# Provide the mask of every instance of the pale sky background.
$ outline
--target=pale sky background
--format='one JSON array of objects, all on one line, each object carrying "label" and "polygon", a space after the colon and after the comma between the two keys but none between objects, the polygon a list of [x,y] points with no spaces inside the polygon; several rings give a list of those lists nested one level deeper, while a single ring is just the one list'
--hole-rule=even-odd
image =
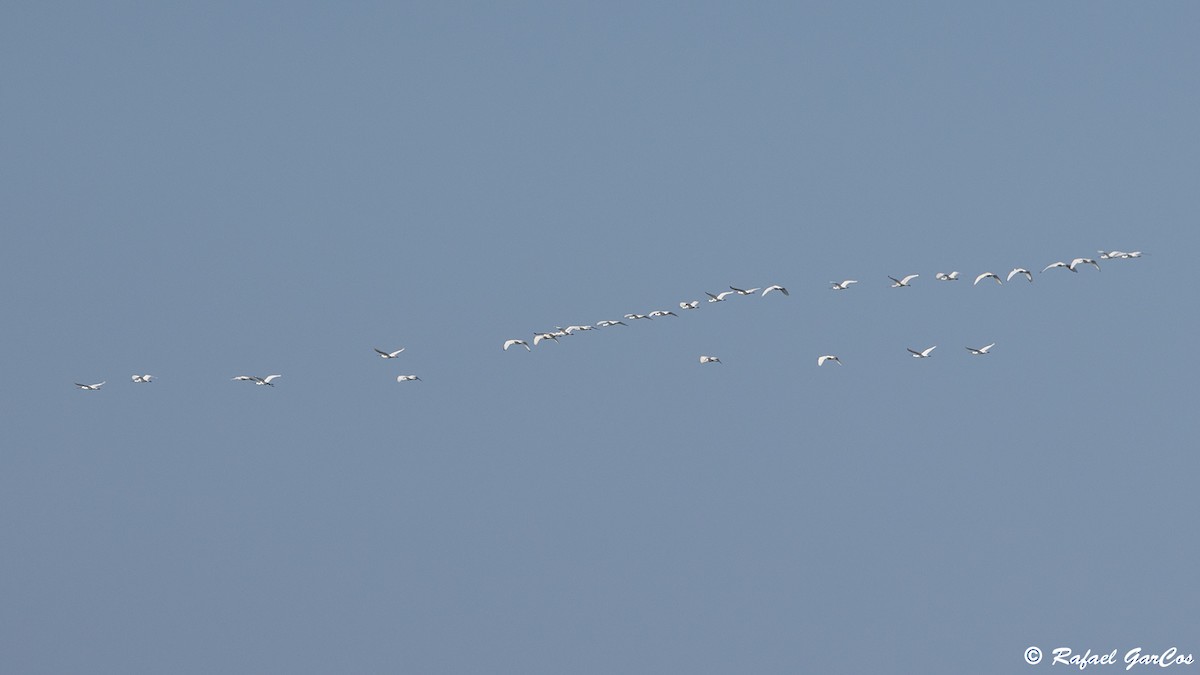
[{"label": "pale sky background", "polygon": [[[0,6],[0,271],[4,334],[0,362],[0,673],[1008,673],[1044,670],[1021,661],[1026,646],[1200,651],[1197,611],[1197,316],[1192,265],[1200,243],[1200,4],[1183,2],[847,3],[260,3],[8,2]],[[688,313],[503,353],[504,339],[663,308],[737,285],[785,284],[792,295],[733,299]],[[1146,251],[1144,258],[974,287],[976,273],[1042,266],[1107,248]],[[274,389],[229,381],[241,374],[283,374]],[[887,275],[922,274],[910,289],[890,290]],[[402,358],[383,362],[371,349],[404,346]],[[936,344],[933,358],[918,362],[904,350]],[[954,268],[968,280],[943,285],[932,276]],[[815,367],[821,353],[837,353],[846,365]],[[992,342],[991,355],[971,358],[963,348]],[[847,278],[861,283],[837,294],[825,282]],[[108,380],[98,393],[71,384]]]}]

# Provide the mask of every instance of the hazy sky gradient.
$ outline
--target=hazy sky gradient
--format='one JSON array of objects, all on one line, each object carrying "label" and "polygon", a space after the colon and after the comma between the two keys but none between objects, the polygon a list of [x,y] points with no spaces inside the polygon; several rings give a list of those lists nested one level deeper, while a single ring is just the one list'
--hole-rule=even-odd
[{"label": "hazy sky gradient", "polygon": [[[0,671],[15,673],[704,673],[1023,672],[1026,646],[1200,651],[1196,617],[1196,313],[1192,261],[1200,245],[1200,7],[1192,3],[640,3],[59,3],[9,3],[0,10],[0,270],[6,331],[0,357]],[[503,353],[504,339],[656,309],[682,313]],[[779,284],[792,291],[679,311],[676,304],[736,285]],[[1109,247],[1147,254],[1072,273],[1041,267]],[[1036,281],[970,285],[978,272],[1033,268]],[[241,374],[283,374],[272,389],[229,380]],[[921,274],[911,289],[889,289],[887,275]],[[955,268],[967,279],[946,285],[932,275]],[[936,345],[933,359],[913,360],[905,350]],[[403,348],[399,359],[382,361],[371,348]],[[972,358],[963,347],[993,343],[992,354]],[[861,280],[836,294],[828,280]],[[99,393],[71,385],[108,380]],[[826,352],[846,363],[815,367]]]}]

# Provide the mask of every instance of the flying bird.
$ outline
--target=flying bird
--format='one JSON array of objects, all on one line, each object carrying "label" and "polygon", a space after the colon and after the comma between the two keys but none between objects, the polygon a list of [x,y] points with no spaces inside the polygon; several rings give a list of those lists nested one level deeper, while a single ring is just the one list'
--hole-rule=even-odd
[{"label": "flying bird", "polygon": [[699,305],[699,301],[692,301],[688,302],[680,302],[679,305],[680,308],[686,310],[697,309]]},{"label": "flying bird", "polygon": [[958,271],[953,271],[949,273],[945,273],[939,272],[935,274],[935,279],[942,281],[957,281],[959,273]]},{"label": "flying bird", "polygon": [[1028,270],[1023,268],[1017,267],[1008,273],[1006,281],[1010,281],[1019,274],[1025,275],[1028,281],[1032,283],[1033,279],[1031,272]]},{"label": "flying bird", "polygon": [[607,327],[616,325],[629,326],[626,324],[622,321],[616,320],[603,320],[594,324],[598,327]]},{"label": "flying bird", "polygon": [[992,343],[980,348],[965,347],[973,355],[986,355],[989,351],[989,350],[995,346],[995,343]]},{"label": "flying bird", "polygon": [[138,375],[134,374],[136,375],[132,375],[132,383],[150,383],[154,376],[148,374]]},{"label": "flying bird", "polygon": [[374,351],[378,353],[382,359],[390,359],[397,358],[399,354],[406,350],[403,347],[393,352],[386,352],[377,348],[374,348]]},{"label": "flying bird", "polygon": [[107,381],[103,381],[95,384],[89,384],[73,383],[82,390],[94,391],[98,391]]},{"label": "flying bird", "polygon": [[649,313],[648,318],[652,318],[666,316],[668,315],[677,317],[679,316],[672,311],[668,310],[656,310]]},{"label": "flying bird", "polygon": [[790,295],[787,289],[780,285],[772,285],[763,290],[762,295],[764,297],[769,293],[773,291],[780,291],[786,296]]},{"label": "flying bird", "polygon": [[831,281],[832,286],[832,290],[846,290],[851,284],[858,283],[858,280],[848,279],[841,282],[837,282]]},{"label": "flying bird", "polygon": [[759,288],[743,289],[731,286],[730,284],[729,288],[733,291],[740,295],[744,296],[751,295],[761,289]]},{"label": "flying bird", "polygon": [[503,350],[507,351],[510,346],[516,345],[520,345],[524,347],[529,351],[531,351],[530,347],[526,341],[517,339],[509,339],[503,343]]},{"label": "flying bird", "polygon": [[992,272],[986,272],[977,276],[973,284],[973,285],[977,285],[980,281],[986,278],[991,278],[996,280],[998,284],[1002,285],[1002,281],[999,276]]},{"label": "flying bird", "polygon": [[917,351],[908,347],[908,350],[914,358],[929,358],[933,350],[936,349],[936,345],[928,348],[922,351]]},{"label": "flying bird", "polygon": [[892,288],[909,287],[911,281],[919,276],[919,274],[911,274],[897,280],[895,277],[888,276],[893,281]]},{"label": "flying bird", "polygon": [[645,319],[652,320],[652,316],[645,314],[627,314],[623,317],[627,319],[634,320]]},{"label": "flying bird", "polygon": [[823,365],[827,361],[834,361],[839,365],[843,365],[839,358],[835,355],[823,355],[818,357],[817,362],[819,367]]},{"label": "flying bird", "polygon": [[415,375],[400,375],[396,378],[398,382],[415,381],[419,381],[422,379]]},{"label": "flying bird", "polygon": [[282,376],[278,374],[274,374],[263,378],[255,376],[241,375],[231,378],[236,381],[251,381],[258,385],[275,386],[271,381]]},{"label": "flying bird", "polygon": [[558,340],[554,334],[546,332],[541,333],[534,333],[534,345],[536,346],[540,341],[547,340],[554,340],[557,344]]},{"label": "flying bird", "polygon": [[734,294],[735,291],[725,291],[718,294],[713,294],[708,292],[704,292],[710,297],[709,302],[717,302],[724,301],[727,296]]},{"label": "flying bird", "polygon": [[720,358],[704,355],[699,356],[699,361],[701,364],[714,363],[721,363]]}]

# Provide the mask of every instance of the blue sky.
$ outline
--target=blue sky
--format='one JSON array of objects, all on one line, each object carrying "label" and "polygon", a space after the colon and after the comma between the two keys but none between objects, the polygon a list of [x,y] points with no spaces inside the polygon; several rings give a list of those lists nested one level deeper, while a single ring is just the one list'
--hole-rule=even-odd
[{"label": "blue sky", "polygon": [[[631,672],[1016,672],[1026,646],[1198,651],[1194,573],[1196,312],[1191,274],[1200,172],[1200,8],[1188,3],[913,3],[615,3],[354,3],[61,3],[7,4],[0,13],[0,187],[4,326],[0,475],[0,671],[24,673]],[[787,285],[792,295],[733,299],[684,314],[503,353],[504,339],[656,309],[735,286]],[[935,271],[1008,273],[1110,248],[1146,251],[1145,257],[997,285],[934,282]],[[229,381],[240,374],[284,374],[273,389]],[[911,289],[889,289],[887,275],[922,274]],[[936,344],[934,358],[916,361],[904,350]],[[840,354],[845,367],[814,365],[822,353]],[[382,361],[371,349],[403,347],[400,359]],[[993,353],[973,359],[963,347],[992,343]],[[101,392],[80,392],[71,383],[104,381]],[[158,376],[146,387],[128,382],[134,372]],[[859,279],[841,294],[826,282]]]}]

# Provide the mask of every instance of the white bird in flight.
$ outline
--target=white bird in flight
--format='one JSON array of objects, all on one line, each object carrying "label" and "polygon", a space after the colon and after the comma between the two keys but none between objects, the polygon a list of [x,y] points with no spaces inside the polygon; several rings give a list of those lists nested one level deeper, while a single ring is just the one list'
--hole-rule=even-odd
[{"label": "white bird in flight", "polygon": [[919,274],[911,274],[897,280],[895,277],[888,276],[894,282],[891,287],[893,288],[910,287],[910,282],[919,276]]},{"label": "white bird in flight", "polygon": [[846,290],[851,284],[858,283],[858,280],[848,279],[841,282],[837,282],[831,281],[832,286],[832,290]]},{"label": "white bird in flight", "polygon": [[914,358],[929,358],[933,350],[936,349],[936,345],[928,348],[922,351],[917,351],[908,347],[908,350]]},{"label": "white bird in flight", "polygon": [[94,391],[98,391],[107,381],[103,381],[95,384],[89,384],[73,383],[82,390]]},{"label": "white bird in flight", "polygon": [[764,297],[769,293],[773,291],[780,291],[786,296],[790,295],[787,289],[780,285],[772,285],[763,290],[762,295]]},{"label": "white bird in flight", "polygon": [[980,281],[986,278],[991,278],[996,280],[998,284],[1002,285],[1002,281],[999,276],[992,272],[986,272],[977,276],[973,284],[973,285],[977,285]]},{"label": "white bird in flight", "polygon": [[699,356],[699,361],[701,364],[714,363],[721,363],[720,358],[704,355]]},{"label": "white bird in flight", "polygon": [[138,375],[134,374],[136,375],[132,375],[132,383],[150,383],[154,376],[148,374]]},{"label": "white bird in flight", "polygon": [[241,375],[231,378],[236,381],[251,381],[258,385],[275,386],[271,381],[282,376],[278,374],[273,374],[263,378],[255,376]]},{"label": "white bird in flight", "polygon": [[989,351],[989,350],[995,346],[995,343],[992,343],[980,348],[965,347],[973,355],[986,355]]},{"label": "white bird in flight", "polygon": [[546,332],[541,333],[534,333],[534,345],[536,346],[540,341],[547,340],[552,340],[558,342],[557,338],[554,334]]},{"label": "white bird in flight", "polygon": [[374,348],[374,351],[379,354],[380,357],[384,359],[390,359],[397,358],[399,354],[405,351],[404,347],[392,352],[386,352],[378,348]]},{"label": "white bird in flight", "polygon": [[730,285],[729,288],[733,291],[740,295],[745,296],[751,295],[761,289],[759,288],[742,289]]},{"label": "white bird in flight", "polygon": [[672,311],[668,310],[656,310],[649,313],[648,318],[652,318],[666,316],[673,316],[677,317],[679,316]]},{"label": "white bird in flight", "polygon": [[1008,273],[1006,281],[1011,281],[1016,275],[1020,274],[1025,275],[1028,281],[1032,283],[1033,279],[1031,272],[1028,270],[1023,268],[1017,267]]},{"label": "white bird in flight", "polygon": [[531,351],[530,347],[526,341],[517,339],[509,339],[503,343],[503,348],[506,352],[510,346],[516,345],[520,345],[525,347],[527,351]]},{"label": "white bird in flight", "polygon": [[595,325],[598,327],[607,327],[616,325],[629,326],[626,324],[622,321],[616,320],[604,320],[598,321]]},{"label": "white bird in flight", "polygon": [[949,273],[945,273],[939,272],[935,274],[935,279],[942,281],[957,281],[959,273],[958,271],[953,271]]},{"label": "white bird in flight", "polygon": [[643,319],[652,320],[652,316],[645,314],[625,314],[624,318],[632,320],[636,320]]},{"label": "white bird in flight", "polygon": [[715,295],[708,292],[704,292],[710,297],[709,302],[717,302],[724,301],[726,297],[735,293],[735,291],[725,291]]},{"label": "white bird in flight", "polygon": [[819,367],[823,365],[827,361],[833,361],[841,365],[843,365],[839,358],[835,355],[823,355],[818,357],[817,362]]},{"label": "white bird in flight", "polygon": [[415,375],[400,375],[396,378],[398,382],[415,381],[419,381],[422,379]]},{"label": "white bird in flight", "polygon": [[687,310],[697,309],[699,305],[699,301],[693,301],[687,302],[680,302],[678,306],[682,309]]}]

